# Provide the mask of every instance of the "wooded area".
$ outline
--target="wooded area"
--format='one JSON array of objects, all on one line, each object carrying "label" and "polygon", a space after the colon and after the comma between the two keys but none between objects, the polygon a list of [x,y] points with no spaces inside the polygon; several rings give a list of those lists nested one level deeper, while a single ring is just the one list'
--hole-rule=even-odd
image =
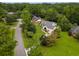
[{"label": "wooded area", "polygon": [[[16,45],[16,42],[13,38],[14,34],[12,33],[14,32],[9,29],[13,23],[17,22],[16,18],[17,19],[19,18],[23,19],[22,23],[24,24],[21,25],[24,36],[28,38],[29,39],[31,39],[35,40],[35,38],[33,39],[34,35],[36,32],[36,25],[35,25],[32,23],[31,22],[32,18],[34,15],[40,17],[45,20],[47,21],[56,22],[59,27],[61,28],[61,32],[68,32],[72,27],[77,26],[79,25],[79,3],[60,3],[50,4],[46,3],[38,4],[22,3],[15,3],[11,4],[5,3],[0,3],[0,35],[1,33],[0,38],[0,55],[13,55],[13,51]],[[52,42],[51,38],[53,38],[53,36],[50,37],[49,36],[46,43],[50,42],[48,41]],[[40,50],[37,54],[38,55],[42,55],[40,52]],[[11,12],[14,14],[9,14],[7,13]],[[31,55],[35,55],[36,54],[31,54]],[[46,41],[45,39],[43,43]],[[39,49],[35,50],[38,51],[38,50]],[[39,41],[39,38],[38,39]]]}]

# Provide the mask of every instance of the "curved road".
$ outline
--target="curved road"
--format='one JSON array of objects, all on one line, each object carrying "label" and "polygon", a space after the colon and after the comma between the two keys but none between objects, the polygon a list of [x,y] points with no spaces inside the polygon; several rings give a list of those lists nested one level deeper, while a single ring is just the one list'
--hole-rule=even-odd
[{"label": "curved road", "polygon": [[15,48],[15,55],[18,56],[26,56],[24,45],[23,46],[22,34],[20,26],[21,21],[20,23],[20,20],[17,24],[15,32],[15,38],[17,42],[17,44]]}]

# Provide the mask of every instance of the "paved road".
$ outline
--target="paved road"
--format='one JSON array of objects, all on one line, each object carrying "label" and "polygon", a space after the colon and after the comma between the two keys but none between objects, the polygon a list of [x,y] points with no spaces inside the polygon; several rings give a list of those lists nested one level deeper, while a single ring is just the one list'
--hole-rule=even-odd
[{"label": "paved road", "polygon": [[20,27],[20,23],[19,21],[16,27],[15,36],[16,42],[17,40],[17,45],[15,49],[15,55],[18,56],[25,56],[26,54],[24,48],[22,37],[21,28]]}]

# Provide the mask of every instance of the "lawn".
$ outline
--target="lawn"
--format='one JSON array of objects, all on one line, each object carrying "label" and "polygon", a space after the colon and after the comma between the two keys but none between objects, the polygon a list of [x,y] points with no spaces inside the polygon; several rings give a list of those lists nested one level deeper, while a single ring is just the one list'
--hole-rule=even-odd
[{"label": "lawn", "polygon": [[[60,35],[61,37],[56,41],[55,45],[51,47],[47,47],[43,46],[40,45],[40,51],[42,52],[43,56],[79,56],[79,44],[78,40],[74,38],[69,36],[67,32],[61,32]],[[39,42],[39,37],[40,39],[41,35],[45,34],[41,31],[41,26],[39,24],[35,24],[36,28],[36,33],[34,34],[32,40],[31,38],[29,43],[26,39],[27,39],[29,38],[24,39],[24,43],[25,47],[25,49],[30,42],[32,44],[30,45],[35,45],[39,44],[40,40]]]},{"label": "lawn", "polygon": [[69,34],[66,32],[61,32],[60,35],[61,33],[61,38],[58,39],[55,45],[56,46],[48,47],[41,46],[41,50],[43,55],[46,56],[79,56],[79,42],[77,41],[78,40],[71,37],[67,35]]},{"label": "lawn", "polygon": [[43,30],[42,29],[40,25],[39,24],[35,24],[36,30],[36,32],[33,36],[34,43],[39,44],[40,44],[40,39],[39,41],[40,37],[45,33],[41,31]]},{"label": "lawn", "polygon": [[44,32],[41,31],[41,26],[39,24],[35,24],[36,29],[36,33],[34,33],[33,37],[29,39],[29,38],[24,37],[24,32],[23,35],[24,47],[27,48],[29,44],[30,45],[35,46],[39,44],[39,40],[42,34],[43,36]]}]

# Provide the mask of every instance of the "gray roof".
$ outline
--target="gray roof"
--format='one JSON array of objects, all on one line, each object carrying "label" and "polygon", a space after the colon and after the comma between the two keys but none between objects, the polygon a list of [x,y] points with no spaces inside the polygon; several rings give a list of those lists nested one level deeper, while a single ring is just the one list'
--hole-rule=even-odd
[{"label": "gray roof", "polygon": [[39,17],[33,15],[32,21],[33,20],[37,20],[41,19],[42,21],[41,20],[41,24],[44,28],[45,25],[47,28],[53,29],[55,25],[56,27],[57,24],[55,22],[47,21],[44,20]]},{"label": "gray roof", "polygon": [[46,21],[43,20],[41,23],[42,26],[46,26],[48,28],[53,29],[54,27],[54,26],[58,25],[54,22]]},{"label": "gray roof", "polygon": [[33,16],[32,20],[38,20],[42,18],[35,16]]},{"label": "gray roof", "polygon": [[77,26],[73,28],[72,27],[70,31],[73,33],[79,33],[79,26]]}]

